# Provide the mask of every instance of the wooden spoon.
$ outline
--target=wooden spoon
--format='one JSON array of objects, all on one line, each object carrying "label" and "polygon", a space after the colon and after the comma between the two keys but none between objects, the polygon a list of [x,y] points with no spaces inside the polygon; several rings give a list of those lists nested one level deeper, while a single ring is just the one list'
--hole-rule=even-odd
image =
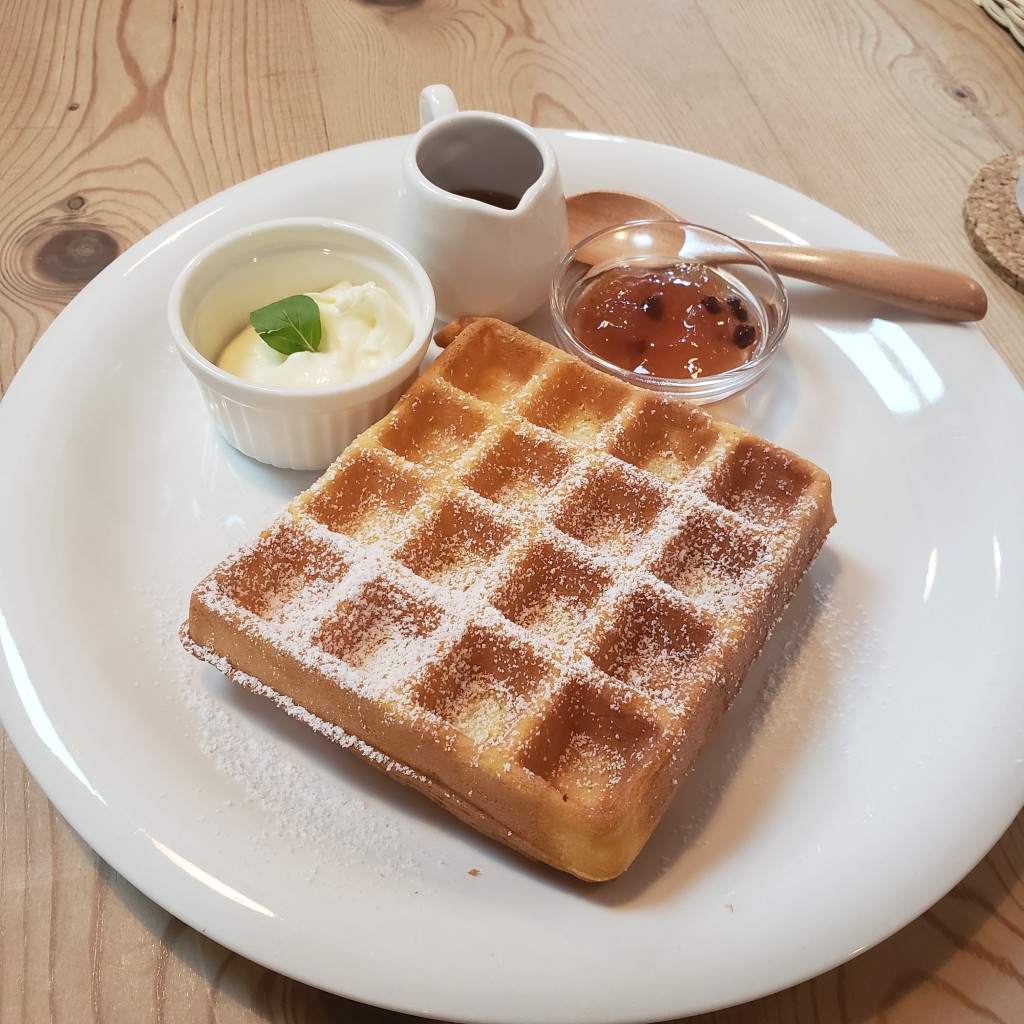
[{"label": "wooden spoon", "polygon": [[[963,273],[890,255],[798,245],[745,241],[745,245],[780,275],[869,295],[895,306],[945,321],[974,321],[983,318],[987,308],[987,295],[979,283]],[[592,191],[568,197],[569,245],[575,245],[591,234],[615,225],[638,220],[680,220],[676,214],[651,199],[622,192]],[[610,248],[588,247],[578,255],[585,262],[595,264],[616,256]]]}]

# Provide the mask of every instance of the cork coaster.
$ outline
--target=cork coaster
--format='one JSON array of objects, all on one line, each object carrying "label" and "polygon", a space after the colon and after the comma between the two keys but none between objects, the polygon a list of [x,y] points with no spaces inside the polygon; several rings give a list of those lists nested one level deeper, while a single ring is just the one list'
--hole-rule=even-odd
[{"label": "cork coaster", "polygon": [[973,246],[984,261],[1003,279],[1020,292],[1024,292],[1024,217],[1017,202],[1016,190],[1024,160],[1024,151],[1003,155],[983,167],[970,185],[963,209],[964,226]]}]

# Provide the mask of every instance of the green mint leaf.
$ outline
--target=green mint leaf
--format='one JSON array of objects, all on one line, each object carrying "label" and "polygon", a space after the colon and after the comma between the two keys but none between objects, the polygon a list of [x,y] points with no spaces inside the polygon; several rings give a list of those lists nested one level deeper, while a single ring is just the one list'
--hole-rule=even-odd
[{"label": "green mint leaf", "polygon": [[319,306],[309,295],[300,294],[287,297],[250,312],[250,323],[263,340],[274,350],[285,355],[305,351],[314,352],[319,349],[322,333]]}]

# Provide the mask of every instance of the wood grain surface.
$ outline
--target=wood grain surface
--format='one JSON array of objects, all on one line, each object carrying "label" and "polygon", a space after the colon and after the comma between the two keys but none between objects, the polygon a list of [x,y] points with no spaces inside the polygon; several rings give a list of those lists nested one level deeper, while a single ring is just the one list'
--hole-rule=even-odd
[{"label": "wood grain surface", "polygon": [[[431,81],[449,82],[465,106],[503,111],[542,126],[589,129],[646,138],[707,153],[779,180],[840,211],[907,256],[947,264],[977,276],[990,291],[990,312],[980,328],[1020,380],[1024,380],[1024,299],[977,259],[961,225],[961,209],[972,178],[986,162],[1024,145],[1024,49],[969,0],[849,0],[844,4],[723,0],[380,0],[0,0],[0,389],[6,388],[38,338],[68,301],[120,251],[204,197],[262,171],[330,148],[414,130],[417,94]],[[114,1024],[396,1022],[400,1016],[321,993],[251,964],[166,915],[100,861],[55,812],[5,739],[0,762],[0,1021]],[[694,1019],[717,1024],[908,1024],[1024,1021],[1024,817],[1018,817],[994,849],[953,891],[890,940],[811,982],[748,1005]]]}]

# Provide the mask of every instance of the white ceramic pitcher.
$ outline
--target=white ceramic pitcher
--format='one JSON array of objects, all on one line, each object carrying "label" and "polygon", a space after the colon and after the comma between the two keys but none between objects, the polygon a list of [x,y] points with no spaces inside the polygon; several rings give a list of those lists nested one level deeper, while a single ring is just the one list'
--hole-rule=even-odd
[{"label": "white ceramic pitcher", "polygon": [[546,302],[552,275],[568,243],[565,199],[554,149],[533,129],[519,120],[492,112],[460,111],[453,92],[445,85],[432,85],[420,95],[420,129],[404,154],[399,195],[398,237],[425,267],[434,287],[439,318],[449,321],[465,315],[494,316],[515,324]]}]

